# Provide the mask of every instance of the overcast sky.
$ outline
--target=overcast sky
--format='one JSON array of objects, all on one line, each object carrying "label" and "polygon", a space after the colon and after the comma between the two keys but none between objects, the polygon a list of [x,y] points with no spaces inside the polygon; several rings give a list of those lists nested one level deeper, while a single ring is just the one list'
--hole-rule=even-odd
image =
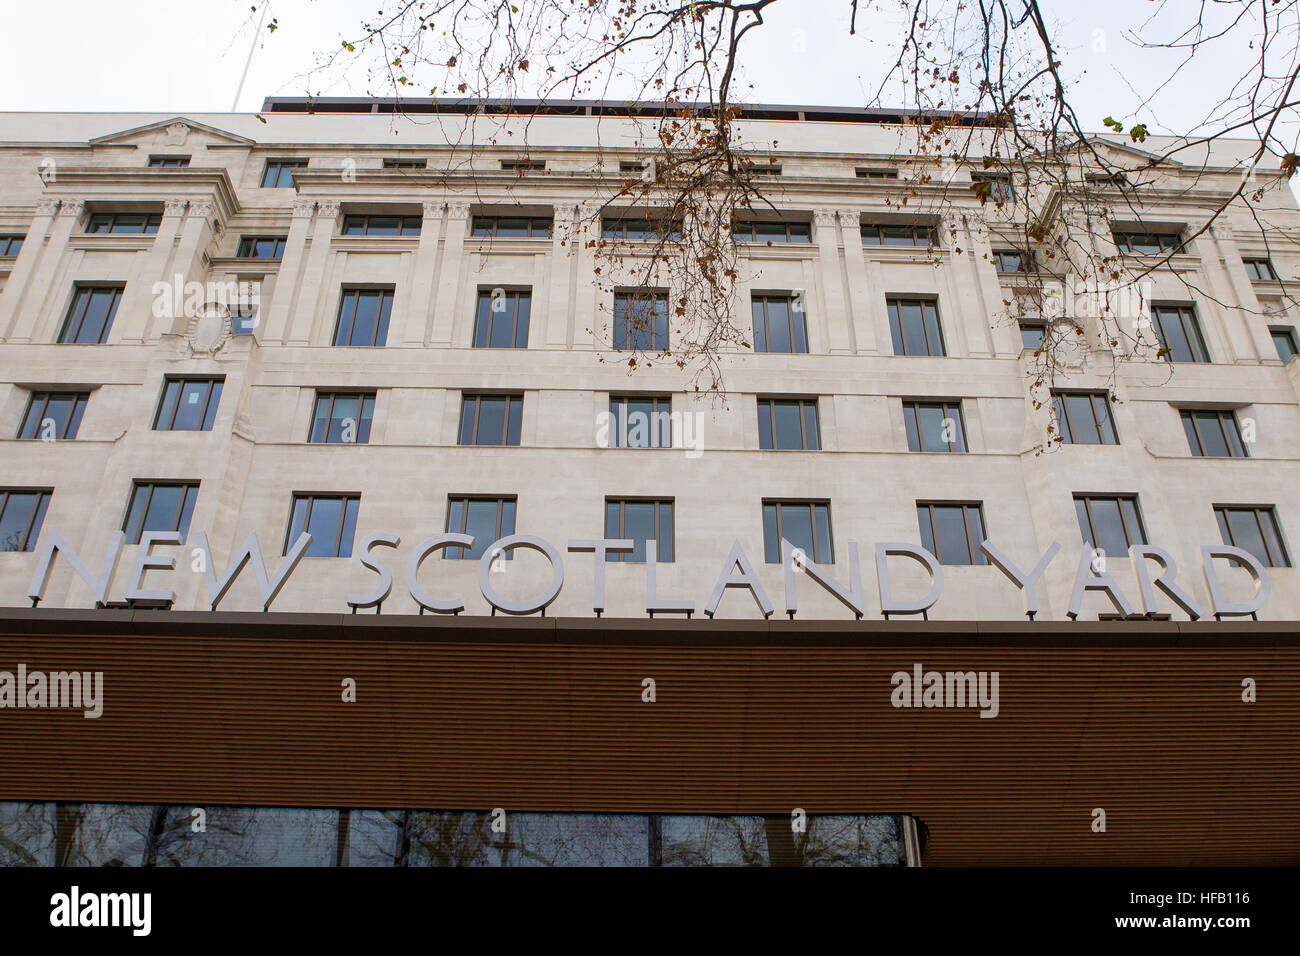
[{"label": "overcast sky", "polygon": [[[251,0],[53,0],[54,16],[33,16],[31,4],[5,3],[0,11],[0,36],[7,38],[0,62],[0,109],[30,111],[156,111],[169,113],[230,111],[252,41]],[[1222,85],[1231,67],[1238,76],[1251,59],[1244,42],[1222,54],[1223,70],[1200,68],[1187,72],[1161,94],[1157,110],[1132,111],[1141,98],[1172,70],[1172,57],[1137,50],[1123,35],[1154,7],[1143,0],[1043,0],[1044,11],[1059,22],[1064,73],[1082,81],[1073,95],[1085,125],[1099,129],[1104,116],[1149,123],[1153,132],[1184,131],[1202,121],[1209,104],[1223,97]],[[888,38],[899,36],[898,0],[861,1],[858,35],[847,35],[848,0],[786,0],[773,6],[764,27],[753,34],[746,81],[755,87],[742,98],[754,102],[861,106],[870,99],[889,61]],[[304,76],[319,51],[338,49],[340,35],[352,35],[363,13],[374,13],[377,0],[272,0],[271,13],[281,25],[272,35],[263,30],[238,107],[242,111],[256,111],[266,95],[365,95],[367,89],[308,85]],[[1194,0],[1173,0],[1186,10]]]}]

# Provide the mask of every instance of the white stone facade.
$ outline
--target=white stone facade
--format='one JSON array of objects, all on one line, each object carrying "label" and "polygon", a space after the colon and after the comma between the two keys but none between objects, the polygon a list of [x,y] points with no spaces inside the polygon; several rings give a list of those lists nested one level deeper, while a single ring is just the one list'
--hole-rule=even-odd
[{"label": "white stone facade", "polygon": [[[1055,540],[1063,547],[1048,571],[1040,618],[1064,618],[1082,545],[1072,499],[1075,493],[1137,494],[1147,537],[1179,561],[1181,582],[1208,604],[1198,545],[1221,543],[1214,505],[1272,506],[1293,558],[1300,547],[1300,369],[1279,359],[1268,328],[1295,324],[1294,314],[1261,315],[1300,273],[1300,214],[1288,190],[1268,192],[1260,210],[1266,233],[1236,206],[1153,280],[1155,299],[1194,305],[1211,363],[1121,362],[1115,383],[1118,446],[1069,445],[1040,455],[1047,412],[1032,407],[1020,332],[1004,304],[1010,287],[989,262],[998,215],[972,198],[937,250],[862,246],[859,217],[897,212],[898,181],[858,179],[855,167],[900,165],[899,128],[865,123],[750,121],[744,128],[754,142],[777,142],[782,174],[771,190],[773,204],[811,223],[811,243],[754,247],[745,260],[737,318],[748,325],[751,290],[803,291],[807,307],[809,354],[727,354],[725,401],[691,398],[689,376],[665,361],[630,374],[610,344],[611,297],[594,282],[592,253],[559,224],[592,209],[605,187],[598,171],[638,157],[638,127],[617,118],[539,117],[473,152],[454,123],[366,114],[265,114],[265,124],[252,115],[0,114],[0,235],[25,235],[21,252],[0,264],[0,488],[53,489],[42,531],[57,530],[92,569],[123,522],[133,481],[186,479],[200,483],[186,546],[154,548],[177,557],[176,571],[147,573],[145,586],[176,591],[176,609],[207,609],[204,575],[193,570],[194,531],[205,530],[222,570],[251,530],[277,566],[295,492],[360,494],[355,543],[375,531],[400,534],[401,546],[377,551],[394,571],[394,590],[382,613],[414,613],[402,576],[415,544],[446,529],[449,495],[516,496],[518,530],[555,543],[602,537],[607,497],[673,499],[676,559],[658,566],[659,596],[706,602],[733,541],[741,542],[781,617],[785,600],[782,567],[764,562],[763,499],[830,501],[835,578],[848,578],[848,541],[859,542],[868,619],[879,617],[873,543],[919,541],[917,501],[981,502],[988,537],[1025,568]],[[256,331],[214,343],[187,318],[154,317],[154,287],[179,275],[186,282],[260,281],[260,312]],[[673,412],[702,414],[702,450],[598,448],[597,423],[612,394],[671,394]],[[1144,219],[1197,227],[1241,179],[1231,144],[1219,143],[1193,174],[1174,169]],[[304,558],[272,609],[347,613],[346,597],[374,586],[355,549],[351,558]],[[1021,619],[1024,597],[992,566],[946,566],[946,588],[932,619]],[[519,447],[459,447],[461,391],[513,391],[525,395]],[[478,289],[531,289],[531,323],[527,350],[471,348]],[[376,411],[368,444],[308,444],[316,390],[374,390]],[[783,395],[817,399],[821,440],[819,451],[760,451],[756,400]],[[211,431],[163,431],[152,428],[165,377],[225,377]],[[344,286],[391,286],[395,303],[382,349],[331,345]],[[1178,415],[1185,405],[1232,409],[1255,430],[1247,459],[1192,457]],[[909,453],[902,399],[961,400],[968,454]],[[946,357],[894,356],[885,297],[936,296],[946,344]],[[91,392],[76,439],[50,442],[15,439],[33,390]],[[104,345],[57,343],[76,286],[118,283],[124,294]],[[517,206],[556,218],[551,239],[484,239],[469,235],[472,215]],[[464,598],[469,615],[490,612],[477,587],[477,563],[431,556],[420,574],[427,592]],[[566,586],[547,614],[591,615],[593,556],[564,552]],[[363,212],[403,213],[423,220],[418,238],[342,237],[342,216]],[[644,564],[607,565],[607,615],[644,615]],[[161,211],[156,235],[87,235],[86,216],[105,209]],[[0,605],[25,606],[39,551],[0,553]],[[527,595],[550,578],[542,558],[522,551],[493,581],[504,594]],[[1300,619],[1296,569],[1275,566],[1263,619]],[[88,607],[91,592],[59,557],[42,606]],[[800,617],[847,619],[851,614],[811,581],[800,579]],[[267,159],[308,160],[296,189],[260,187]],[[284,256],[275,262],[238,258],[241,236],[286,236]],[[220,609],[261,610],[252,570],[245,568]],[[1106,388],[1110,364],[1101,358],[1058,384]],[[725,594],[718,617],[755,618],[759,611],[743,590]],[[1141,605],[1131,560],[1113,556],[1108,567],[1133,604]],[[502,174],[499,160],[525,153],[548,164],[537,175]],[[137,547],[124,547],[108,598],[123,600]],[[1269,256],[1282,282],[1251,280],[1242,257]],[[1222,577],[1237,600],[1250,594],[1245,572],[1226,568]],[[904,595],[925,590],[904,559],[895,578]],[[189,155],[187,169],[148,169],[149,156]],[[382,168],[384,158],[428,158],[428,171]],[[1111,610],[1102,595],[1089,594],[1081,619]],[[1186,617],[1161,595],[1156,610]]]}]

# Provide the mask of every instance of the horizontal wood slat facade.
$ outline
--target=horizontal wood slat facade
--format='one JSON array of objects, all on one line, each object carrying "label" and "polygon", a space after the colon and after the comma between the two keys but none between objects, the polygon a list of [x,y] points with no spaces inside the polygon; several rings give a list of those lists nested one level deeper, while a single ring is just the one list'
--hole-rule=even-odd
[{"label": "horizontal wood slat facade", "polygon": [[[928,828],[925,864],[1300,864],[1300,623],[795,622],[472,618],[4,609],[0,614],[0,669],[104,671],[104,716],[88,721],[79,710],[0,709],[0,800],[275,806],[741,814],[910,813]],[[890,675],[920,662],[926,670],[1000,672],[1000,715],[982,720],[977,709],[894,709]],[[341,680],[357,680],[357,703],[341,702]],[[1241,680],[1257,681],[1258,702],[1241,701]],[[1105,808],[1108,832],[1092,833],[1092,810]],[[646,676],[656,681],[657,702],[641,701]]]}]

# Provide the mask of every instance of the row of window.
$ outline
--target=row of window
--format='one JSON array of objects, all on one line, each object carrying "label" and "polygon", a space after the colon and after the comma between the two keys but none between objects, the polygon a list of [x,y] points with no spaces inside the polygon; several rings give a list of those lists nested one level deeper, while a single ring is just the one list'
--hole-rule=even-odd
[{"label": "row of window", "polygon": [[[613,347],[618,350],[662,352],[669,348],[669,303],[667,291],[615,291],[613,318]],[[805,298],[799,293],[752,293],[753,351],[760,353],[808,354],[809,350]],[[527,348],[531,307],[530,289],[479,289],[472,342],[475,348]],[[343,287],[332,344],[349,347],[384,347],[394,300],[394,288]],[[894,355],[907,356],[947,356],[937,297],[886,297]],[[101,344],[106,341],[123,294],[122,285],[78,285],[57,339],[63,344]],[[1160,343],[1160,355],[1173,363],[1207,363],[1211,360],[1193,307],[1180,305],[1157,305],[1152,308],[1152,325]],[[1286,362],[1297,351],[1294,329],[1280,327],[1270,329],[1280,357]],[[1022,339],[1025,347],[1041,348],[1045,328],[1040,323],[1022,322]],[[262,238],[250,241],[269,244],[275,240]]]},{"label": "row of window", "polygon": [[[309,443],[368,444],[377,393],[370,391],[318,391],[307,439]],[[759,446],[765,450],[820,450],[821,444],[817,399],[761,397],[757,399]],[[670,396],[612,395],[610,399],[610,443],[612,447],[671,448],[671,400]],[[463,393],[458,439],[460,445],[520,445],[523,394]],[[209,431],[213,427],[223,385],[223,378],[166,378],[152,427],[158,431]],[[910,452],[959,453],[968,452],[961,401],[902,400],[902,410]],[[1056,391],[1052,395],[1062,442],[1070,444],[1120,444],[1106,392]],[[31,395],[16,436],[20,439],[75,439],[90,393],[34,391]],[[1192,456],[1249,458],[1239,421],[1231,410],[1181,409],[1180,415]]]},{"label": "row of window", "polygon": [[[782,541],[787,541],[813,563],[826,565],[835,563],[829,500],[762,500],[761,505],[766,563],[782,563]],[[283,551],[287,552],[304,530],[313,536],[305,555],[315,557],[351,557],[361,496],[357,494],[293,494]],[[986,538],[982,502],[920,501],[916,503],[920,543],[944,565],[987,565],[978,547]],[[648,542],[655,542],[658,561],[672,562],[675,554],[674,499],[610,497],[605,500],[604,537],[632,540],[632,551],[607,555],[609,561],[645,562]],[[199,489],[199,482],[137,482],[133,484],[122,527],[129,544],[138,544],[145,532],[177,532],[185,540]],[[1104,555],[1127,556],[1130,546],[1148,543],[1135,495],[1073,495],[1080,536],[1086,545]],[[517,502],[513,496],[449,496],[446,531],[473,536],[474,546],[447,548],[447,558],[478,560],[497,539],[515,534]],[[1273,506],[1215,505],[1214,511],[1224,543],[1245,549],[1266,566],[1290,567]],[[0,551],[33,551],[53,491],[46,489],[0,489]]]}]

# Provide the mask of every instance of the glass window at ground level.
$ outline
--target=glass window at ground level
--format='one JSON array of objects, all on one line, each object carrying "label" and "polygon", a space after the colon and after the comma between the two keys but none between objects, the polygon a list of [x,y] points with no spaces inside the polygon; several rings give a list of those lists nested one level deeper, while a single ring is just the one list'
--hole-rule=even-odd
[{"label": "glass window at ground level", "polygon": [[179,532],[183,544],[186,538],[198,490],[198,483],[172,483],[138,482],[133,486],[123,527],[127,544],[139,544],[144,532]]},{"label": "glass window at ground level", "polygon": [[429,810],[358,810],[208,806],[206,833],[193,833],[191,806],[0,802],[0,866],[300,866],[547,867],[570,866],[632,867],[661,866],[906,866],[903,830],[905,818],[897,815],[807,815],[804,833],[792,832],[789,817],[510,812],[506,832],[496,832],[491,813]]},{"label": "glass window at ground level", "polygon": [[304,554],[307,557],[351,557],[360,496],[352,495],[298,495],[294,496],[289,527],[284,548],[286,555],[304,531],[313,537]]},{"label": "glass window at ground level", "polygon": [[645,562],[647,557],[646,542],[653,540],[656,544],[657,561],[670,562],[674,560],[673,500],[606,499],[605,539],[631,539],[634,543],[632,552],[607,552],[606,561]]},{"label": "glass window at ground level", "polygon": [[811,502],[783,501],[785,502],[763,502],[763,516],[766,563],[782,563],[782,540],[787,541],[815,564],[830,564],[834,561],[828,502]]},{"label": "glass window at ground level", "polygon": [[943,565],[984,565],[988,563],[978,546],[986,539],[980,503],[935,503],[917,502],[917,510],[922,546],[936,556]]},{"label": "glass window at ground level", "polygon": [[1263,565],[1273,567],[1291,567],[1291,562],[1282,541],[1281,533],[1273,507],[1225,506],[1216,506],[1214,510],[1224,543],[1244,550],[1255,556]]},{"label": "glass window at ground level", "polygon": [[[490,545],[501,538],[515,534],[516,502],[515,498],[481,497],[451,497],[448,502],[447,532],[465,534],[474,537],[473,547],[447,547],[444,552],[447,557],[453,559],[480,559]],[[513,551],[507,551],[501,557],[505,560],[513,559]]]},{"label": "glass window at ground level", "polygon": [[21,439],[75,439],[89,397],[89,393],[57,392],[33,392],[30,399],[17,435]]},{"label": "glass window at ground level", "polygon": [[1077,518],[1083,540],[1090,547],[1108,556],[1125,557],[1132,545],[1147,543],[1139,512],[1136,496],[1098,496],[1076,495],[1074,499]]},{"label": "glass window at ground level", "polygon": [[0,489],[0,551],[29,551],[34,550],[52,492],[45,490]]}]

